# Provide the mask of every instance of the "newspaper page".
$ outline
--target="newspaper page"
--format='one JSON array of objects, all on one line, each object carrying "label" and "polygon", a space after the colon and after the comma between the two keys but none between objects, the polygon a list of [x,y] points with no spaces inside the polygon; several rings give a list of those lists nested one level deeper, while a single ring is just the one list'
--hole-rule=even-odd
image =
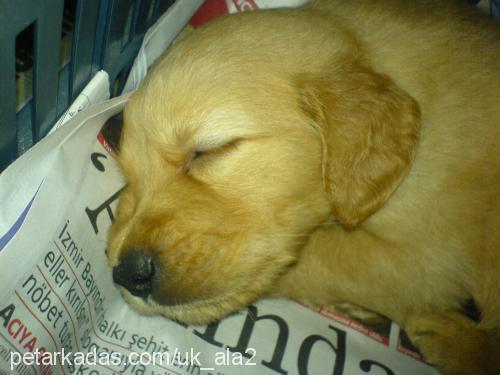
[{"label": "newspaper page", "polygon": [[[35,374],[306,374],[434,374],[434,370],[420,359],[412,350],[396,325],[388,321],[378,327],[370,328],[338,311],[327,311],[284,300],[263,300],[232,316],[208,326],[193,326],[181,324],[162,317],[148,317],[139,315],[126,304],[113,284],[110,270],[105,263],[106,233],[113,217],[119,193],[124,183],[112,155],[113,139],[107,140],[101,130],[107,119],[119,112],[128,97],[123,96],[82,111],[61,128],[43,140],[0,176],[0,202],[17,201],[17,205],[9,205],[9,212],[2,211],[0,226],[0,281],[4,287],[0,290],[0,368],[6,373]],[[23,186],[22,179],[33,172],[32,165],[42,164],[45,175],[31,186]],[[33,196],[26,196],[25,189]]]}]

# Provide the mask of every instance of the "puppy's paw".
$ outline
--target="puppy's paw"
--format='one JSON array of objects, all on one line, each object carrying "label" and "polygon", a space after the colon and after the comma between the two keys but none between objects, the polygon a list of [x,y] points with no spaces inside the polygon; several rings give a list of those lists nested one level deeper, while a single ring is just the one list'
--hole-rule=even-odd
[{"label": "puppy's paw", "polygon": [[459,353],[464,346],[461,339],[464,335],[464,328],[473,328],[466,319],[459,316],[454,316],[443,314],[434,313],[434,314],[417,315],[410,318],[405,325],[405,330],[413,344],[417,347],[429,362],[434,364],[444,357],[449,356],[459,357]]},{"label": "puppy's paw", "polygon": [[485,332],[479,329],[473,321],[456,312],[445,312],[443,313],[431,313],[413,316],[406,323],[405,330],[413,344],[418,348],[428,362],[438,368],[443,374],[484,375],[500,374],[500,345]]}]

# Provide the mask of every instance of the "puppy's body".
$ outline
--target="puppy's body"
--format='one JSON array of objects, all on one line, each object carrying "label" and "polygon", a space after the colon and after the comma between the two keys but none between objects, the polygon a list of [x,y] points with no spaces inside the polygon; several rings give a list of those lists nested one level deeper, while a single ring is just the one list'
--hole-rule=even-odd
[{"label": "puppy's body", "polygon": [[[279,10],[221,18],[174,46],[127,105],[119,161],[130,184],[121,197],[117,219],[110,232],[109,259],[116,270],[138,258],[156,270],[131,280],[123,280],[124,271],[116,272],[121,283],[141,300],[124,291],[125,297],[141,312],[158,313],[194,323],[214,320],[266,295],[284,296],[324,305],[350,301],[400,322],[429,360],[447,373],[487,373],[498,365],[500,327],[499,150],[500,100],[500,34],[498,26],[462,6],[445,2],[355,1],[323,1],[300,10]],[[474,298],[482,313],[478,326],[455,313],[468,298]],[[133,280],[144,284],[134,289]]]},{"label": "puppy's body", "polygon": [[[416,156],[408,174],[388,201],[375,213],[352,232],[338,227],[317,231],[309,243],[296,271],[287,275],[282,281],[292,278],[290,292],[294,297],[309,298],[318,294],[317,301],[336,295],[379,311],[391,311],[390,316],[403,323],[411,312],[433,309],[458,308],[470,295],[476,298],[482,310],[482,325],[500,327],[500,284],[499,229],[500,163],[499,153],[500,125],[500,46],[498,30],[493,30],[453,8],[430,6],[423,17],[421,4],[392,1],[377,6],[370,2],[335,1],[322,6],[341,20],[363,46],[364,57],[375,70],[388,75],[418,102],[422,113],[422,124]],[[305,269],[326,268],[335,280],[327,286],[313,274],[304,283],[304,291],[296,292],[298,274],[308,276]],[[386,297],[391,300],[386,306]]]}]

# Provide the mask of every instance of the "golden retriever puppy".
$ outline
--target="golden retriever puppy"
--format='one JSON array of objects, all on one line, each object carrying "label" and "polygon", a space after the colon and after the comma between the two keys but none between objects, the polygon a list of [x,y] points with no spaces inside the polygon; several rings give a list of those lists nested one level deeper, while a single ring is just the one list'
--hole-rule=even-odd
[{"label": "golden retriever puppy", "polygon": [[[445,373],[491,374],[500,372],[500,270],[499,203],[500,189],[499,146],[500,112],[500,27],[460,1],[318,1],[302,9],[266,11],[221,17],[173,46],[126,105],[118,160],[128,183],[120,198],[117,217],[109,233],[108,258],[126,300],[141,313],[158,314],[191,323],[208,323],[246,306],[262,296],[281,296],[321,305],[348,302],[390,317],[404,327],[427,359]],[[478,324],[459,314],[461,304],[472,297],[482,316]]]}]

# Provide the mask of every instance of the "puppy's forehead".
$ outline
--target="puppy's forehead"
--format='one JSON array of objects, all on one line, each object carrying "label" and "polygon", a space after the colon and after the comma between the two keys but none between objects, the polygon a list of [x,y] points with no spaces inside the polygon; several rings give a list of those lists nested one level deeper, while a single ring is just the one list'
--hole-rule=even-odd
[{"label": "puppy's forehead", "polygon": [[[251,136],[258,132],[267,132],[293,123],[297,92],[291,78],[300,67],[307,66],[318,69],[320,59],[307,52],[308,44],[298,45],[299,53],[291,54],[300,58],[291,58],[288,44],[267,38],[257,41],[252,38],[239,38],[247,33],[241,30],[241,22],[232,18],[227,18],[191,35],[173,46],[164,58],[154,67],[144,83],[127,107],[125,119],[128,134],[136,128],[138,135],[163,144],[185,148],[211,148],[235,138]],[[252,29],[258,27],[268,30],[264,22],[259,18],[248,26]],[[273,19],[269,19],[269,29],[273,24]]]},{"label": "puppy's forehead", "polygon": [[202,114],[193,115],[178,113],[175,110],[169,111],[167,106],[164,118],[159,118],[154,126],[158,131],[158,140],[165,144],[174,144],[183,149],[194,149],[202,151],[208,149],[215,148],[239,138],[248,137],[260,130],[254,126],[250,126],[254,123],[244,110],[235,106],[221,106],[206,111]]},{"label": "puppy's forehead", "polygon": [[[202,150],[207,149],[214,148],[236,139],[248,137],[257,132],[265,130],[254,126],[252,120],[243,109],[236,106],[230,107],[221,107],[211,110],[199,123],[188,125],[190,135],[189,140],[197,147]],[[178,134],[182,132],[182,125],[181,128]]]},{"label": "puppy's forehead", "polygon": [[[201,71],[192,71],[188,77],[176,71],[176,67],[172,65],[173,72],[156,71],[152,76],[153,82],[138,92],[127,106],[125,114],[127,127],[145,137],[150,141],[172,146],[188,151],[193,149],[200,150],[214,148],[237,139],[267,135],[272,129],[269,123],[275,120],[271,117],[283,118],[280,112],[293,101],[278,96],[287,96],[288,88],[276,89],[285,84],[275,77],[266,78],[264,82],[258,82],[259,78],[247,76],[243,69],[234,74],[218,78]],[[274,95],[269,95],[270,87],[274,88]]]}]

